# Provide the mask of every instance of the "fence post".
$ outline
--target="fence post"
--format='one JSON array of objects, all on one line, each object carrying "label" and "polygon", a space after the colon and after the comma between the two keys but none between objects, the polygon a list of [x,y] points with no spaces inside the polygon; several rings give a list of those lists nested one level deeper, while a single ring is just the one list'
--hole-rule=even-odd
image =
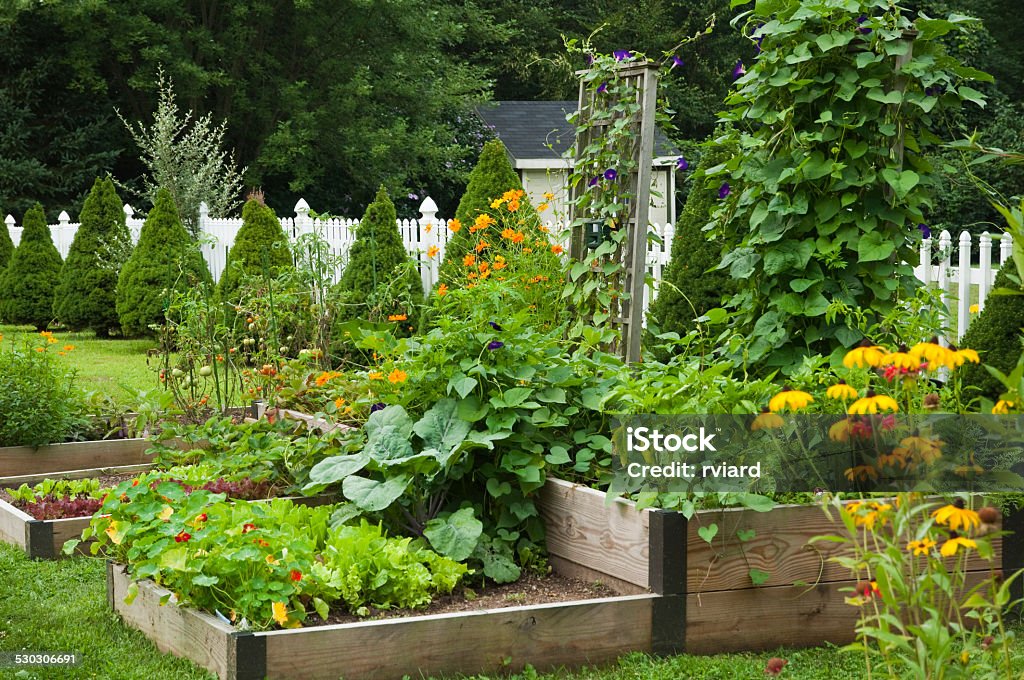
[{"label": "fence post", "polygon": [[[444,255],[444,244],[440,236],[440,232],[444,225],[438,221],[437,216],[438,207],[431,197],[427,196],[419,206],[420,216],[419,222],[420,232],[420,237],[426,259],[421,259],[420,272],[425,294],[429,295],[430,290],[438,279],[438,266]],[[437,248],[435,256],[430,258],[429,253],[432,247]]]},{"label": "fence post", "polygon": [[970,291],[971,277],[971,255],[972,239],[970,233],[962,230],[959,241],[958,290],[957,336],[956,334],[958,344],[965,333],[969,322]]},{"label": "fence post", "polygon": [[1000,238],[1000,267],[1012,256],[1012,238],[1009,233],[1004,232]]},{"label": "fence post", "polygon": [[312,221],[309,215],[310,208],[307,202],[301,197],[296,204],[294,210],[295,214],[293,239],[297,239],[301,235],[312,231]]},{"label": "fence post", "polygon": [[992,240],[989,233],[985,230],[979,238],[980,268],[979,297],[978,308],[979,312],[984,309],[986,299],[991,289],[993,283],[992,276]]},{"label": "fence post", "polygon": [[20,234],[15,232],[15,219],[12,214],[8,214],[5,219],[4,222],[8,230],[9,235],[15,246],[18,246],[20,242]]},{"label": "fence post", "polygon": [[941,303],[946,313],[941,325],[942,333],[940,340],[943,346],[948,346],[949,322],[950,299],[949,292],[949,271],[951,264],[951,254],[950,250],[952,241],[950,233],[944,229],[939,236],[939,252],[940,260],[937,281],[940,292]]}]

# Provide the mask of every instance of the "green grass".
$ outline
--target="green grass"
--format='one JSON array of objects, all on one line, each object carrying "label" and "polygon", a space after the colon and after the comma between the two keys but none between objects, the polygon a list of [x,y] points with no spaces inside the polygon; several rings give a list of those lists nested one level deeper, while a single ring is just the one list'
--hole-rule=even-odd
[{"label": "green grass", "polygon": [[[146,351],[156,347],[154,340],[97,339],[93,333],[54,332],[54,336],[58,341],[53,347],[58,349],[68,344],[74,345],[75,349],[66,355],[66,359],[77,372],[80,386],[87,391],[96,391],[113,398],[117,403],[128,405],[130,391],[157,388],[156,371],[148,366]],[[5,343],[26,341],[41,344],[43,339],[30,326],[0,326],[0,335]],[[149,360],[155,366],[156,358]]]},{"label": "green grass", "polygon": [[[160,653],[145,636],[124,626],[106,605],[105,568],[103,560],[80,557],[58,561],[30,561],[19,549],[0,543],[0,651],[81,652],[85,661],[76,668],[24,668],[19,674],[11,669],[0,669],[0,677],[30,680],[87,678],[211,680],[214,676],[184,660]],[[776,655],[790,662],[780,677],[789,680],[851,680],[865,676],[860,655],[842,652],[832,646],[800,650],[776,650],[772,652],[655,658],[642,654],[629,654],[609,666],[541,674],[529,671],[513,676],[511,680],[730,680],[738,678],[763,678],[767,660]],[[1024,674],[1024,640],[1015,645],[1016,671]]]}]

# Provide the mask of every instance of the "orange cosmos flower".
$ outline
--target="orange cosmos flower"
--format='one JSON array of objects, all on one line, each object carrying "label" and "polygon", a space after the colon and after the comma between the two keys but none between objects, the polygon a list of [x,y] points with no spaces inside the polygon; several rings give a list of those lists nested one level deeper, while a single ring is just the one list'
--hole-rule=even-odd
[{"label": "orange cosmos flower", "polygon": [[389,374],[388,379],[392,384],[398,384],[406,381],[407,377],[407,373],[399,369],[395,369]]},{"label": "orange cosmos flower", "polygon": [[451,232],[456,233],[461,229],[461,222],[457,219],[452,219],[448,226]]},{"label": "orange cosmos flower", "polygon": [[432,258],[436,257],[439,253],[439,247],[433,245],[428,248],[427,252],[428,258]]}]

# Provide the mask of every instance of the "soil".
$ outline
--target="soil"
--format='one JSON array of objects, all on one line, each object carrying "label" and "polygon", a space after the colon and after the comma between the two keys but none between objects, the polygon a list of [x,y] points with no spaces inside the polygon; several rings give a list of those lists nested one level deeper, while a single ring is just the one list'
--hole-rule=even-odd
[{"label": "soil", "polygon": [[358,617],[345,612],[332,612],[325,623],[314,613],[303,622],[305,627],[351,623],[363,621],[413,617],[435,614],[489,610],[520,606],[591,599],[616,596],[621,594],[601,582],[588,582],[556,574],[542,576],[526,572],[517,582],[506,584],[491,584],[475,587],[459,587],[450,595],[437,596],[430,605],[422,609],[373,610],[368,617]]}]

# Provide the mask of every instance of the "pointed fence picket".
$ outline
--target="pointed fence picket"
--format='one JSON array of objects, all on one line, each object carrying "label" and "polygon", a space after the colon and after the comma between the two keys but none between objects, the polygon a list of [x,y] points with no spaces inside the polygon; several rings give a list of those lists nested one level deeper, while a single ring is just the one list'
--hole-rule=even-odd
[{"label": "pointed fence picket", "polygon": [[[923,239],[920,246],[920,259],[913,271],[920,281],[939,290],[941,299],[949,313],[944,322],[943,342],[959,342],[975,314],[984,308],[986,300],[992,291],[997,270],[1012,255],[1012,240],[1009,234],[974,236],[964,230],[956,239],[947,231],[942,231],[937,239]],[[428,197],[420,204],[420,218],[397,220],[397,226],[407,251],[417,261],[424,290],[429,291],[438,280],[439,269],[451,231],[448,227],[450,220],[438,216],[436,203]],[[310,216],[310,206],[301,198],[296,205],[294,217],[281,217],[282,228],[292,240],[307,234],[316,234],[325,241],[334,262],[334,280],[341,276],[351,245],[355,241],[359,220],[336,217],[323,219]],[[220,279],[226,265],[228,252],[242,224],[241,218],[211,218],[204,203],[200,208],[199,221],[201,250],[215,282]],[[646,260],[649,285],[644,288],[643,308],[647,309],[654,298],[670,258],[675,229],[673,224],[651,225],[651,230],[658,238],[649,240]],[[52,238],[61,256],[66,258],[79,225],[71,222],[66,212],[61,212],[56,225],[50,225]],[[137,242],[143,222],[130,205],[124,205],[126,220],[133,242]],[[568,239],[568,225],[564,223],[547,223],[554,241],[565,244]],[[20,243],[22,229],[9,214],[4,221],[15,245]],[[433,257],[428,256],[432,248],[438,249]]]}]

